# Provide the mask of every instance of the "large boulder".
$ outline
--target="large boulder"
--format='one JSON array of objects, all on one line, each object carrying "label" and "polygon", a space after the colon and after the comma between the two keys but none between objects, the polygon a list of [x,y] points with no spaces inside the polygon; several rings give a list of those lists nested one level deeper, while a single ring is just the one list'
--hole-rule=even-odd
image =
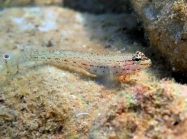
[{"label": "large boulder", "polygon": [[151,45],[152,45],[158,48],[161,53],[165,56],[166,60],[168,60],[171,65],[171,69],[176,72],[180,71],[186,74],[187,68],[187,2],[182,0],[164,0],[166,1],[155,0],[149,1],[151,0],[132,0],[132,3],[134,7],[134,10],[139,14],[143,21],[144,27],[147,30]]}]

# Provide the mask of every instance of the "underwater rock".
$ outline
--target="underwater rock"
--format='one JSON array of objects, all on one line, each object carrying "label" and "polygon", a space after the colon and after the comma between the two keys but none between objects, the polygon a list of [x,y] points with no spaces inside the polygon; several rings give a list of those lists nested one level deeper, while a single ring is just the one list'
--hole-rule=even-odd
[{"label": "underwater rock", "polygon": [[129,138],[138,139],[163,139],[167,138],[176,139],[187,138],[186,130],[187,122],[186,102],[187,90],[187,86],[183,86],[175,83],[171,81],[164,81],[164,80],[158,83],[153,83],[138,85],[131,88],[127,88],[127,90],[122,90],[118,93],[119,95],[115,97],[114,101],[100,117],[95,120],[94,124],[90,130],[89,139],[131,139]]},{"label": "underwater rock", "polygon": [[6,0],[2,1],[0,0],[0,5],[3,7],[10,7],[19,6],[38,5],[38,6],[45,5],[62,5],[62,0]]},{"label": "underwater rock", "polygon": [[160,52],[164,55],[171,65],[171,69],[175,72],[182,71],[185,75],[187,72],[187,65],[186,67],[187,61],[187,2],[182,0],[171,0],[173,1],[167,0],[163,1],[157,0],[151,0],[153,1],[147,0],[132,0],[132,3],[134,7],[134,10],[139,14],[143,21],[144,27],[148,34],[147,36],[150,41],[150,44],[158,48]]}]

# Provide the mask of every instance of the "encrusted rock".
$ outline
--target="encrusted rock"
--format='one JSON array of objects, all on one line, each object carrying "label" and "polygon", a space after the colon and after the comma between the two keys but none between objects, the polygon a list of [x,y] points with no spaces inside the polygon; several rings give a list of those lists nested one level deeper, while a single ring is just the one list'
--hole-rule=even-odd
[{"label": "encrusted rock", "polygon": [[150,0],[132,0],[133,6],[134,6],[134,10],[140,15],[143,20],[144,28],[147,30],[151,45],[157,47],[170,63],[173,70],[176,71],[181,71],[186,74],[187,68],[186,63],[187,65],[187,2],[182,0],[176,0],[178,1],[172,0],[167,0],[163,1],[157,0],[152,0],[150,3]]}]

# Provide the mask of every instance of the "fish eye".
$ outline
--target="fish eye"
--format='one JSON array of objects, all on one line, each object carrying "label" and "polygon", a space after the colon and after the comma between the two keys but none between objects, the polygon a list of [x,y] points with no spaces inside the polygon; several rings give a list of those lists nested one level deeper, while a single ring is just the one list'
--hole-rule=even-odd
[{"label": "fish eye", "polygon": [[135,61],[140,61],[142,59],[139,57],[133,57],[132,60]]}]

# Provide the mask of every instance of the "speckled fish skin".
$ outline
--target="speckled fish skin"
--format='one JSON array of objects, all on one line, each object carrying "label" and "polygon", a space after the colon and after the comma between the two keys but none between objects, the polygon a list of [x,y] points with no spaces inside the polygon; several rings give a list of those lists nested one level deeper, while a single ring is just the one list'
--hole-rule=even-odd
[{"label": "speckled fish skin", "polygon": [[7,62],[9,67],[10,66],[16,66],[22,63],[29,61],[40,61],[51,64],[57,64],[63,66],[71,67],[75,69],[80,68],[85,70],[92,74],[94,74],[98,76],[110,76],[108,75],[118,76],[127,75],[135,73],[148,67],[151,65],[151,60],[147,58],[144,54],[138,51],[137,51],[135,55],[126,55],[110,54],[90,53],[80,52],[70,51],[52,50],[50,51],[36,51],[25,53],[16,57],[13,57],[6,60],[10,60],[10,63]]}]

